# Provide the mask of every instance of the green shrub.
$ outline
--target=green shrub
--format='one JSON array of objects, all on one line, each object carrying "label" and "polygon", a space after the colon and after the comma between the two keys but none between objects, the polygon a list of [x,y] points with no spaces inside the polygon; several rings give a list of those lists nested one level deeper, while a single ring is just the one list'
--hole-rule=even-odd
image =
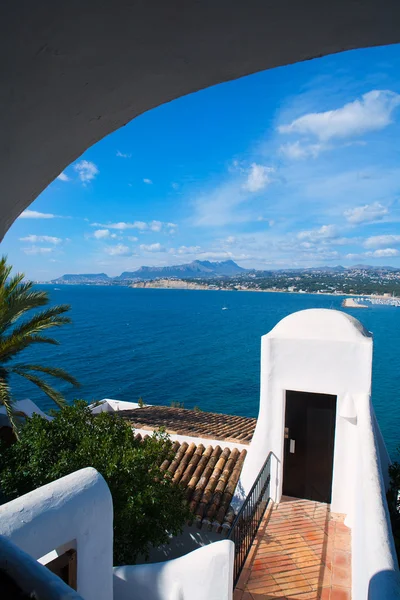
[{"label": "green shrub", "polygon": [[175,401],[171,401],[171,402],[170,406],[174,408],[179,408],[183,409],[184,407],[184,402]]},{"label": "green shrub", "polygon": [[136,441],[129,425],[116,415],[105,413],[93,415],[84,401],[76,401],[73,406],[66,406],[59,410],[52,422],[35,415],[21,428],[19,441],[9,448],[0,449],[0,486],[8,499],[14,498],[84,467],[92,466],[100,472],[108,483],[113,498],[114,514],[114,564],[133,564],[139,554],[147,554],[150,545],[156,546],[168,541],[168,533],[177,534],[190,516],[183,489],[173,483],[160,469],[161,462],[171,455],[171,444],[167,435],[162,432],[156,433],[143,441]]}]

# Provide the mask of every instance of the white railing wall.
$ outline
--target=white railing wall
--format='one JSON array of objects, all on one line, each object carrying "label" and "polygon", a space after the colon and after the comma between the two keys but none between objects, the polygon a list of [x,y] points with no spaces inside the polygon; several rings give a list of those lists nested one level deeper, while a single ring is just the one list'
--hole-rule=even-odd
[{"label": "white railing wall", "polygon": [[[94,468],[86,468],[39,488],[0,507],[0,566],[8,565],[10,575],[23,585],[24,591],[32,587],[41,593],[42,600],[69,600],[81,598],[85,600],[191,600],[232,600],[233,583],[234,544],[227,540],[206,546],[179,558],[161,563],[119,567],[113,568],[113,511],[111,494],[103,477]],[[77,549],[77,594],[37,561],[42,558],[42,562],[50,556],[64,552],[69,546]]]},{"label": "white railing wall", "polygon": [[114,600],[231,600],[233,593],[233,579],[234,543],[228,540],[223,540],[199,549],[179,558],[161,563],[116,567],[114,571]]},{"label": "white railing wall", "polygon": [[381,437],[369,396],[356,400],[357,414],[357,434],[355,471],[353,481],[354,488],[352,496],[354,505],[351,517],[352,537],[352,600],[395,600],[400,598],[399,572],[386,499],[386,490],[388,459]]},{"label": "white railing wall", "polygon": [[21,550],[37,560],[48,553],[70,543],[77,548],[77,592],[86,600],[111,600],[113,591],[113,511],[111,494],[103,477],[94,468],[86,468],[66,476],[16,499],[0,507],[0,534],[8,539]]}]

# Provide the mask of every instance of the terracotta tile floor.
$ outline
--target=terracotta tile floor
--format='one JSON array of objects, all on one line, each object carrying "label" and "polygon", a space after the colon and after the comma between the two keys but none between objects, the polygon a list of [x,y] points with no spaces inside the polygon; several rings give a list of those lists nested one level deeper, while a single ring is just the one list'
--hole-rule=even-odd
[{"label": "terracotta tile floor", "polygon": [[272,506],[266,513],[234,593],[234,600],[351,600],[351,532],[344,524],[342,515],[331,513],[329,505],[311,501],[288,498],[284,498],[280,504]]}]

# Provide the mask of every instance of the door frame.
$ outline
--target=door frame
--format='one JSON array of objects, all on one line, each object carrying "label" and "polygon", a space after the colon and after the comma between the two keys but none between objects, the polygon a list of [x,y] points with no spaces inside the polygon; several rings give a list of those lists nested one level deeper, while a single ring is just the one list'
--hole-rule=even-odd
[{"label": "door frame", "polygon": [[281,456],[282,458],[280,468],[280,478],[279,502],[283,496],[285,457],[285,430],[287,401],[287,392],[296,392],[310,394],[336,396],[334,427],[333,446],[332,472],[331,489],[331,498],[330,505],[333,501],[333,497],[335,476],[336,450],[336,443],[338,428],[338,420],[339,412],[338,407],[341,394],[334,392],[309,391],[311,389],[300,389],[296,387],[285,386],[281,388],[282,398],[282,407],[281,440]]}]

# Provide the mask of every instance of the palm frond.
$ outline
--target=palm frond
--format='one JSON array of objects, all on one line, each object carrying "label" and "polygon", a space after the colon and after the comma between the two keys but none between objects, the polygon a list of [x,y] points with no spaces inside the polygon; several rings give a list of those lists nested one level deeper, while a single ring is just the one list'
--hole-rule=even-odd
[{"label": "palm frond", "polygon": [[25,371],[39,371],[47,374],[55,378],[61,379],[67,382],[76,387],[80,387],[80,383],[72,376],[63,369],[55,367],[45,367],[40,365],[30,364],[17,364],[12,366],[8,369],[10,372]]},{"label": "palm frond", "polygon": [[5,286],[8,297],[16,291],[16,290],[21,288],[26,289],[31,289],[33,285],[33,282],[27,282],[23,283],[25,275],[22,273],[18,273],[8,281]]},{"label": "palm frond", "polygon": [[51,327],[58,327],[71,322],[71,318],[67,317],[59,316],[71,309],[69,305],[64,304],[62,305],[57,305],[36,314],[29,320],[14,328],[14,329],[11,335],[33,335]]},{"label": "palm frond", "polygon": [[2,333],[16,321],[25,313],[30,310],[44,306],[48,301],[48,297],[46,293],[41,291],[31,291],[27,290],[20,293],[18,289],[5,300],[1,302],[0,315],[0,333]]},{"label": "palm frond", "polygon": [[4,363],[8,362],[23,350],[33,344],[40,343],[46,343],[54,345],[59,345],[59,342],[53,338],[37,335],[26,335],[18,336],[12,335],[2,340],[0,338],[0,363]]},{"label": "palm frond", "polygon": [[33,282],[24,281],[24,275],[19,273],[11,276],[12,268],[7,262],[7,257],[3,255],[0,259],[0,404],[4,405],[13,428],[17,435],[16,411],[13,410],[13,402],[8,381],[11,373],[23,377],[38,387],[59,406],[63,406],[65,402],[63,395],[34,372],[38,372],[67,382],[74,386],[79,386],[79,382],[64,370],[60,368],[43,366],[34,364],[12,364],[16,356],[31,345],[42,343],[57,345],[58,341],[43,334],[46,330],[52,327],[58,327],[71,322],[70,318],[63,315],[70,309],[69,305],[63,304],[43,309],[35,314],[28,316],[24,321],[20,318],[33,309],[38,309],[48,304],[49,300],[47,292],[35,289]]},{"label": "palm frond", "polygon": [[7,264],[7,256],[3,255],[0,259],[0,287],[2,287],[6,284],[7,280],[9,277],[12,270],[12,266]]},{"label": "palm frond", "polygon": [[5,407],[7,415],[13,430],[18,439],[18,428],[17,423],[15,419],[15,414],[13,410],[11,392],[8,384],[6,380],[0,378],[0,405],[3,405]]},{"label": "palm frond", "polygon": [[22,370],[15,368],[14,367],[13,372],[25,378],[38,387],[50,398],[60,407],[65,406],[66,402],[62,394],[50,386],[47,382],[40,378],[34,375],[28,373]]}]

